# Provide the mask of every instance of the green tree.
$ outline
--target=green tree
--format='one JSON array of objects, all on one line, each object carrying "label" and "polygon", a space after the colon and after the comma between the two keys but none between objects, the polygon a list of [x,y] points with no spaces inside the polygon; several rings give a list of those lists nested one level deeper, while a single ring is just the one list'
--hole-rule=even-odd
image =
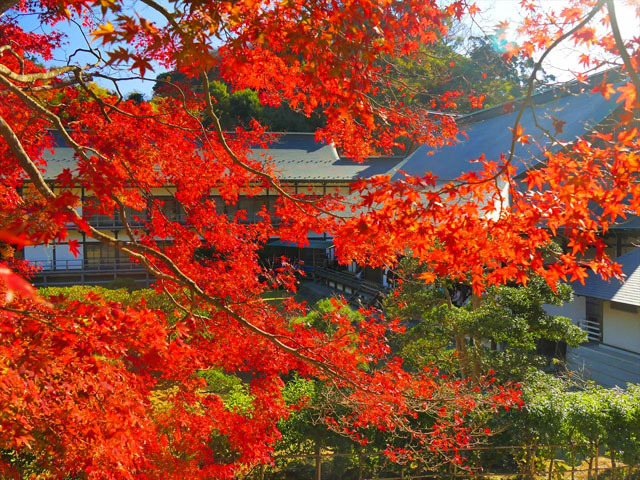
[{"label": "green tree", "polygon": [[572,290],[567,284],[559,284],[554,292],[542,278],[532,277],[526,286],[490,286],[480,298],[470,295],[465,303],[460,297],[471,290],[449,282],[437,281],[432,285],[426,285],[419,275],[427,270],[414,259],[406,259],[401,263],[399,271],[403,281],[400,289],[386,299],[385,305],[388,315],[403,319],[410,327],[408,334],[398,339],[398,349],[402,355],[415,369],[434,364],[445,370],[458,373],[465,377],[478,378],[491,370],[497,373],[498,378],[513,381],[522,379],[527,372],[544,366],[547,359],[539,350],[543,342],[564,342],[575,347],[585,340],[585,333],[567,318],[548,314],[543,305],[559,305],[572,299]]},{"label": "green tree", "polygon": [[[275,132],[308,132],[316,130],[322,123],[322,118],[318,115],[306,116],[299,112],[295,111],[285,104],[276,107],[262,105],[256,91],[250,89],[232,90],[230,86],[217,78],[216,72],[210,72],[209,91],[214,104],[214,111],[221,121],[223,128],[230,130],[238,126],[247,126],[252,120],[256,120]],[[165,72],[158,75],[153,89],[155,97],[189,97],[202,93],[202,84],[198,78],[189,78],[179,72]]]},{"label": "green tree", "polygon": [[[481,103],[483,107],[490,107],[511,101],[524,95],[526,90],[526,81],[534,66],[533,59],[515,56],[507,60],[504,56],[504,47],[495,36],[459,38],[452,35],[433,45],[423,46],[419,56],[414,59],[399,59],[392,62],[393,67],[389,74],[389,81],[394,82],[398,78],[402,78],[406,88],[414,93],[413,103],[443,111],[460,114],[466,114],[478,109]],[[540,75],[540,85],[555,78],[543,71]]]}]

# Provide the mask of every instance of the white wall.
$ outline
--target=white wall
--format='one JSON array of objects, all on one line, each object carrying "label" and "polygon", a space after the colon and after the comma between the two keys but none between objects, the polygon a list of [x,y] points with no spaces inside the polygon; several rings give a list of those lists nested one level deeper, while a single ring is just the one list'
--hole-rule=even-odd
[{"label": "white wall", "polygon": [[566,303],[561,306],[545,305],[544,308],[550,315],[554,315],[567,317],[572,319],[574,324],[577,324],[586,318],[586,297],[576,295],[573,301]]},{"label": "white wall", "polygon": [[609,345],[640,353],[640,314],[611,309],[610,302],[604,302],[603,311],[603,343]]}]

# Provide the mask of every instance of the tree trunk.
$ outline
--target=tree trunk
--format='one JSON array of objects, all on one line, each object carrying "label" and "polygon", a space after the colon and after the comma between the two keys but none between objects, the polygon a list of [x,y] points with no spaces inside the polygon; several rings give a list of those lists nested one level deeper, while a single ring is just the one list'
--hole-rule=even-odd
[{"label": "tree trunk", "polygon": [[610,453],[611,463],[611,470],[612,474],[611,476],[614,480],[616,477],[616,467],[615,454],[615,450],[611,449]]},{"label": "tree trunk", "polygon": [[548,473],[548,480],[552,480],[553,470],[555,457],[556,453],[556,449],[552,447],[551,452]]},{"label": "tree trunk", "polygon": [[455,337],[456,351],[461,374],[462,378],[467,379],[469,376],[469,362],[468,353],[466,345],[465,334],[457,334]]},{"label": "tree trunk", "polygon": [[[482,346],[481,339],[475,336],[471,336],[473,343],[472,360],[472,374],[471,374],[473,383],[477,383],[481,377],[482,371],[482,363],[481,352]],[[474,311],[475,310],[479,309],[482,303],[481,298],[474,294],[472,294],[470,300],[471,305]]]},{"label": "tree trunk", "polygon": [[473,336],[473,341],[474,345],[473,350],[472,378],[473,383],[477,383],[482,375],[482,362],[481,351],[482,345],[479,339]]},{"label": "tree trunk", "polygon": [[535,442],[527,451],[527,458],[525,468],[525,474],[526,478],[531,480],[535,479],[536,469],[536,456],[537,446]]},{"label": "tree trunk", "polygon": [[316,440],[315,449],[315,480],[321,480],[322,476],[322,464],[321,449],[320,442]]}]

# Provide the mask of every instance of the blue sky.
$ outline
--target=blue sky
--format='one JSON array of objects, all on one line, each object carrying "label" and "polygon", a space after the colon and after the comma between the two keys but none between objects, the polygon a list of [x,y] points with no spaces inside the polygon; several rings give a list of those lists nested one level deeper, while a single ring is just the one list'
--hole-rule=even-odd
[{"label": "blue sky", "polygon": [[[71,54],[78,49],[87,47],[87,42],[91,42],[91,37],[85,38],[92,29],[84,29],[84,35],[78,25],[67,21],[57,24],[55,30],[64,32],[66,37],[61,46],[55,53],[53,63],[57,65],[66,64],[67,60]],[[119,87],[124,95],[134,91],[141,92],[150,99],[152,93],[153,81],[144,81],[138,79],[129,81],[119,81]],[[25,30],[40,33],[48,33],[53,30],[46,25],[42,25],[37,16],[38,15],[21,15],[18,21]],[[140,16],[163,25],[163,20],[157,12],[141,2],[135,2],[135,10]],[[94,63],[96,59],[93,55],[80,52],[74,56],[75,63],[82,64]],[[109,73],[120,78],[127,78],[131,73],[125,68],[118,69],[112,68]],[[147,73],[147,77],[154,79],[157,74],[166,70],[159,65],[154,64],[155,71]],[[113,91],[113,83],[107,80],[98,79],[97,83]],[[100,47],[99,42],[92,42],[93,48]],[[96,17],[96,23],[100,23],[102,19]]]},{"label": "blue sky", "polygon": [[[508,21],[512,27],[508,32],[508,40],[517,42],[515,31],[521,17],[519,0],[475,0],[481,11],[476,20],[482,26],[482,30],[486,33],[492,33],[497,24],[504,21]],[[582,67],[578,63],[578,57],[582,50],[576,50],[569,46],[565,46],[550,55],[548,61],[545,66],[547,71],[554,74],[559,81],[573,79],[573,72],[580,71]],[[66,33],[67,37],[64,43],[55,55],[54,64],[65,64],[67,59],[76,49],[85,47],[87,43],[78,26],[68,22],[58,24],[57,29],[61,29]],[[618,17],[623,35],[636,35],[640,28],[632,8],[626,5],[626,0],[617,0]],[[153,81],[132,80],[119,82],[120,88],[125,95],[133,91],[142,92],[148,99],[152,93]],[[36,15],[23,15],[19,17],[19,22],[26,30],[40,32],[47,32],[51,29],[41,25]],[[165,23],[155,11],[140,2],[134,2],[135,11],[140,15],[159,24]],[[542,0],[543,8],[559,11],[567,4],[567,0]],[[74,58],[79,62],[90,63],[94,61],[94,56],[78,53]],[[111,73],[121,78],[127,77],[129,73],[126,69],[112,69]],[[165,69],[155,64],[155,72],[151,72],[146,75],[152,79]],[[102,81],[97,82],[106,88],[113,89],[112,82]],[[480,32],[477,26],[473,26],[476,32]],[[95,22],[99,23],[101,19],[97,18]]]}]

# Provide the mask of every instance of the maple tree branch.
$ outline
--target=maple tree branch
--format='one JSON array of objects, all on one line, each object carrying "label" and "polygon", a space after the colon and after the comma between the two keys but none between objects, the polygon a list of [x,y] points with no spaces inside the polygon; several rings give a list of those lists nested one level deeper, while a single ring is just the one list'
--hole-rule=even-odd
[{"label": "maple tree branch", "polygon": [[0,18],[3,16],[6,11],[12,8],[19,3],[17,0],[0,0]]},{"label": "maple tree branch", "polygon": [[19,62],[20,66],[20,74],[24,74],[24,69],[25,63],[23,58],[8,45],[4,45],[6,46],[0,47],[0,53],[7,51]]},{"label": "maple tree branch", "polygon": [[16,158],[19,164],[31,179],[38,190],[45,199],[51,202],[55,201],[57,198],[55,194],[46,183],[41,173],[38,169],[36,165],[32,162],[19,139],[13,130],[1,115],[0,118],[0,133],[7,143],[11,151]]},{"label": "maple tree branch", "polygon": [[16,309],[4,305],[0,306],[0,310],[2,310],[20,315],[21,315],[35,321],[60,332],[69,333],[75,335],[82,335],[82,333],[62,328],[55,324],[49,321],[37,317],[28,311]]},{"label": "maple tree branch", "polygon": [[103,159],[107,158],[94,148],[80,145],[73,139],[64,126],[60,118],[55,114],[43,106],[37,101],[8,80],[7,78],[0,74],[0,83],[6,87],[31,108],[35,110],[50,120],[56,127],[65,140],[86,162],[90,159],[86,154],[86,150],[93,152],[97,156]]},{"label": "maple tree branch", "polygon": [[[51,86],[45,86],[31,87],[30,90],[49,90],[54,88],[58,89],[62,87],[79,84],[84,91],[96,102],[106,120],[110,123],[113,123],[105,107],[111,111],[115,111],[131,118],[148,118],[153,119],[162,124],[187,131],[193,131],[193,129],[173,124],[159,120],[159,117],[169,116],[168,114],[148,115],[140,115],[127,112],[108,102],[100,98],[87,84],[83,76],[83,71],[86,67],[69,66],[62,68],[69,69],[73,72],[75,80],[71,80]],[[16,81],[23,81],[7,68],[0,65],[0,73],[4,73],[10,79]],[[24,61],[18,54],[13,51],[8,44],[0,48],[0,52],[7,50],[15,56],[19,60],[22,66]],[[116,80],[105,75],[96,73],[94,76],[111,79],[117,87]],[[17,86],[13,85],[12,91],[17,94],[19,89]],[[100,56],[94,53],[98,58],[101,62]],[[52,115],[52,112],[48,112],[47,116]],[[59,71],[58,74],[65,73]],[[4,86],[9,86],[6,82]],[[26,99],[23,95],[22,100]],[[41,110],[42,114],[46,112]],[[91,48],[90,52],[94,52]]]},{"label": "maple tree branch", "polygon": [[164,7],[153,0],[140,0],[144,3],[163,15],[172,26],[181,33],[183,33],[182,29],[175,19],[171,12],[170,12]]},{"label": "maple tree branch", "polygon": [[207,73],[203,69],[202,73],[203,77],[203,88],[207,111],[213,121],[214,128],[219,141],[225,151],[229,156],[233,162],[249,172],[266,180],[280,195],[294,203],[303,214],[309,215],[299,204],[306,204],[317,210],[321,214],[325,214],[336,218],[343,219],[343,217],[332,212],[327,211],[318,206],[313,200],[302,199],[294,197],[284,190],[281,185],[277,182],[273,176],[265,172],[252,167],[241,160],[227,143],[219,118],[215,113],[209,89],[209,82]]},{"label": "maple tree branch", "polygon": [[[51,202],[55,201],[57,197],[47,184],[42,175],[23,148],[19,139],[1,116],[0,118],[0,132],[8,143],[12,152],[16,157],[20,165],[27,173],[45,199]],[[170,258],[160,252],[135,242],[135,247],[143,252],[161,259],[177,276],[200,296],[206,299],[252,330],[268,337],[272,335],[258,328],[238,315],[218,300],[208,295],[190,278],[181,271]],[[126,244],[94,228],[89,225],[91,236],[124,252],[147,263],[145,257],[127,248]],[[296,351],[278,341],[277,343],[292,354]],[[125,217],[125,222],[127,226],[127,232],[134,243],[133,236]],[[77,218],[81,217],[74,209],[69,208]],[[154,274],[160,273],[155,267]],[[46,109],[38,105],[41,111]],[[63,126],[62,131],[66,132]],[[170,277],[172,281],[176,280]]]},{"label": "maple tree branch", "polygon": [[[185,285],[197,295],[232,318],[251,331],[267,339],[277,347],[293,355],[303,361],[312,364],[328,373],[352,384],[354,381],[344,376],[323,362],[303,354],[298,350],[284,343],[275,335],[259,327],[238,314],[219,299],[208,294],[192,279],[181,271],[179,267],[168,257],[163,253],[149,247],[137,243],[132,247],[129,243],[118,240],[98,230],[91,226],[86,227],[91,237],[115,248],[139,260],[157,276]],[[38,190],[48,202],[53,203],[57,200],[57,196],[47,184],[39,171],[22,146],[20,141],[6,121],[0,115],[0,133],[5,139],[18,161]],[[150,264],[144,254],[148,254],[161,260],[177,277],[172,277],[165,274]],[[80,214],[73,208],[67,206],[66,211],[75,217],[78,221],[82,220]]]},{"label": "maple tree branch", "polygon": [[537,74],[542,68],[542,64],[550,53],[565,40],[577,32],[592,20],[595,16],[602,8],[606,0],[599,0],[598,2],[581,21],[568,31],[554,40],[548,48],[543,53],[536,63],[529,77],[525,99],[522,104],[513,126],[513,132],[511,146],[508,158],[506,163],[502,170],[506,170],[507,165],[511,163],[515,154],[515,150],[516,144],[519,138],[517,130],[521,119],[527,106],[531,103],[531,98],[533,94]]},{"label": "maple tree branch", "polygon": [[[99,105],[102,111],[104,111],[106,106],[109,112],[114,111],[124,116],[131,118],[147,118],[166,126],[190,132],[198,131],[200,129],[186,127],[161,120],[159,119],[163,117],[171,117],[170,113],[162,113],[154,115],[143,115],[128,112],[118,107],[123,98],[117,82],[135,79],[136,80],[147,80],[143,77],[137,77],[115,78],[114,77],[96,72],[97,73],[92,73],[92,76],[106,79],[111,81],[118,92],[119,100],[114,104],[110,103],[99,97],[93,92],[89,93]],[[183,110],[196,120],[198,119],[185,107],[183,102]],[[161,80],[154,80],[159,83],[171,83]],[[183,97],[186,102],[186,98],[183,93]],[[175,87],[179,89],[176,85]]]},{"label": "maple tree branch", "polygon": [[634,68],[633,64],[622,38],[618,23],[614,4],[613,0],[606,0],[607,10],[608,10],[611,27],[618,51],[624,62],[625,68],[633,83],[636,90],[637,97],[640,97],[640,77]]},{"label": "maple tree branch", "polygon": [[522,101],[512,129],[512,138],[508,156],[503,166],[493,176],[477,181],[463,181],[451,186],[442,188],[438,193],[446,193],[454,190],[463,185],[477,185],[493,181],[505,173],[512,162],[515,154],[515,149],[518,141],[521,137],[518,133],[518,127],[526,109],[531,103],[531,99],[534,91],[536,75],[541,68],[544,61],[551,52],[564,41],[589,23],[602,8],[607,0],[599,0],[584,18],[571,29],[554,40],[548,48],[543,53],[538,61],[536,62],[527,82],[527,89]]},{"label": "maple tree branch", "polygon": [[68,66],[56,68],[44,72],[24,74],[19,74],[14,72],[4,65],[0,64],[0,72],[15,81],[22,83],[32,83],[36,81],[52,80],[65,73],[80,71],[89,67]]},{"label": "maple tree branch", "polygon": [[86,84],[82,77],[81,71],[75,71],[74,74],[77,81],[81,87],[91,98],[95,100],[99,107],[102,114],[105,118],[108,123],[113,123],[109,115],[106,111],[103,104],[100,100],[96,93]]}]

